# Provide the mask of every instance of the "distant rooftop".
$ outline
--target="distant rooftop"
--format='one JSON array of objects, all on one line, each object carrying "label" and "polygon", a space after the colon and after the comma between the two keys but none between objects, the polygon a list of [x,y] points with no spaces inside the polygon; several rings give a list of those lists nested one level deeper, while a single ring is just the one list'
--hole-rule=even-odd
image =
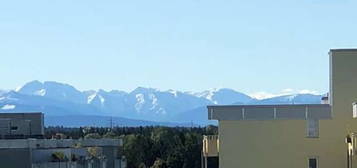
[{"label": "distant rooftop", "polygon": [[297,120],[320,119],[331,119],[332,117],[331,110],[331,106],[328,104],[294,104],[292,105],[238,105],[216,106],[208,106],[208,118],[211,120]]},{"label": "distant rooftop", "polygon": [[96,146],[100,147],[111,146],[122,146],[122,143],[123,144],[121,139],[81,139],[77,140],[73,139],[59,139],[61,140],[55,139],[15,139],[13,140],[0,140],[0,149],[17,148],[39,148],[43,149],[50,148],[71,148],[76,146],[79,145],[83,147],[89,147]]},{"label": "distant rooftop", "polygon": [[357,48],[346,48],[344,49],[330,49],[330,52],[351,52],[349,51],[353,52],[356,52],[357,50]]}]

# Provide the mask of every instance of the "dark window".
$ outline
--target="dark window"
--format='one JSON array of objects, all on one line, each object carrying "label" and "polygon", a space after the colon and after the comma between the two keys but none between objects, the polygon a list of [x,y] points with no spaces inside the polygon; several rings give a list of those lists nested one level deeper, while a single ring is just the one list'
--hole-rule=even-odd
[{"label": "dark window", "polygon": [[318,168],[317,165],[318,165],[317,160],[316,158],[309,158],[309,167],[307,168]]},{"label": "dark window", "polygon": [[11,131],[15,131],[19,129],[18,128],[17,126],[11,126],[10,130],[11,128]]}]

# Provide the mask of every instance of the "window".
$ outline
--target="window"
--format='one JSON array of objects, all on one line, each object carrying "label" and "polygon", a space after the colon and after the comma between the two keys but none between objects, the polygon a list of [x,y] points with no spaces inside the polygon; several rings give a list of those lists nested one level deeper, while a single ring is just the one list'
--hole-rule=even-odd
[{"label": "window", "polygon": [[319,136],[319,120],[315,119],[311,119],[307,120],[307,137],[310,138],[318,138]]},{"label": "window", "polygon": [[10,130],[11,128],[11,131],[15,131],[19,129],[18,128],[17,126],[11,126]]},{"label": "window", "polygon": [[309,158],[308,163],[309,167],[307,168],[318,168],[318,161],[316,157],[312,158]]}]

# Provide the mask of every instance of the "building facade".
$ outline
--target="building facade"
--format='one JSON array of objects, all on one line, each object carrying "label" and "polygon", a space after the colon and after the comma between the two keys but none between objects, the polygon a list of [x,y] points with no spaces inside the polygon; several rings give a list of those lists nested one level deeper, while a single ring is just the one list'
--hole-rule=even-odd
[{"label": "building facade", "polygon": [[122,149],[123,143],[121,139],[44,139],[44,117],[42,113],[0,113],[0,167],[9,168],[126,168],[126,160],[122,153]]},{"label": "building facade", "polygon": [[9,140],[0,140],[0,161],[1,167],[12,168],[125,168],[125,161],[121,153],[122,140],[118,139],[80,139],[78,140],[68,139],[11,139]]},{"label": "building facade", "polygon": [[29,138],[43,138],[44,132],[44,117],[43,113],[0,113],[0,139],[8,139]]},{"label": "building facade", "polygon": [[251,106],[247,105],[239,106],[208,106],[208,118],[214,120],[219,120],[219,167],[224,168],[283,168],[287,167],[294,168],[337,168],[347,167],[351,165],[357,165],[353,159],[348,162],[348,155],[345,140],[346,136],[357,131],[357,121],[353,116],[353,103],[357,101],[357,78],[355,75],[357,72],[357,49],[337,49],[329,51],[330,63],[330,82],[329,101],[324,100],[325,104],[287,105],[273,105]]}]

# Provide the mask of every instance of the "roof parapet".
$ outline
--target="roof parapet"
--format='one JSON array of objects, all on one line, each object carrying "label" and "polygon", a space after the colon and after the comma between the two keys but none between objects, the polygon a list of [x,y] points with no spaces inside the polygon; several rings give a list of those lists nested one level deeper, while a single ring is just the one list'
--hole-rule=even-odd
[{"label": "roof parapet", "polygon": [[244,105],[222,106],[208,106],[208,119],[213,120],[294,120],[323,119],[332,119],[331,106],[328,104],[300,104],[298,105]]}]

